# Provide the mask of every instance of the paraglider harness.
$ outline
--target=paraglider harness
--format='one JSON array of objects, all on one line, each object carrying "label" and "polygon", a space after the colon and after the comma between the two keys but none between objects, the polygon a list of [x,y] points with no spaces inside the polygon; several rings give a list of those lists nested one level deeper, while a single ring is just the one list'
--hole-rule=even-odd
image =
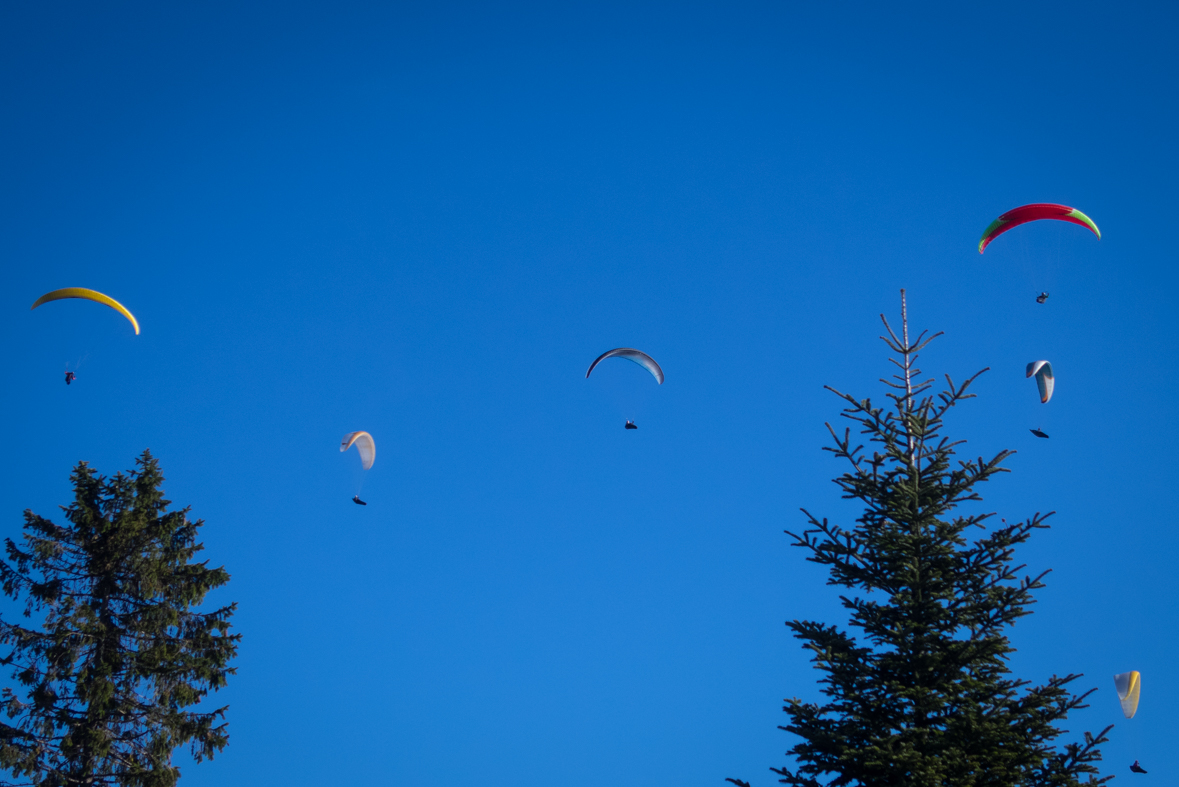
[{"label": "paraglider harness", "polygon": [[75,378],[76,380],[76,374],[71,371],[65,372],[65,384],[70,385]]},{"label": "paraglider harness", "polygon": [[355,495],[352,499],[353,502],[359,505],[365,506],[368,504],[360,499],[358,495]]},{"label": "paraglider harness", "polygon": [[632,420],[627,420],[624,428],[629,430],[638,428],[636,424]]},{"label": "paraglider harness", "polygon": [[1045,303],[1049,296],[1049,293],[1046,291],[1042,291],[1036,298],[1036,302],[1040,304]]}]

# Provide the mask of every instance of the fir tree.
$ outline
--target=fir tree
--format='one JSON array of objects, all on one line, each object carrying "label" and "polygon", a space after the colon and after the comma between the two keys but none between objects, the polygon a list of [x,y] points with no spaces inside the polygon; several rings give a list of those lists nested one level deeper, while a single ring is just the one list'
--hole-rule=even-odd
[{"label": "fir tree", "polygon": [[63,509],[68,525],[60,526],[27,510],[22,545],[6,540],[8,562],[0,561],[0,580],[7,595],[24,602],[24,616],[40,618],[40,625],[27,627],[0,618],[0,642],[9,649],[0,662],[10,667],[18,688],[4,688],[2,706],[12,724],[0,723],[0,766],[19,780],[3,784],[169,787],[179,779],[179,769],[170,764],[173,750],[188,743],[197,762],[222,750],[228,740],[223,707],[203,712],[187,710],[225,684],[240,636],[228,633],[235,604],[204,613],[195,611],[208,592],[229,582],[228,572],[192,560],[204,547],[196,540],[202,521],[188,521],[188,509],[168,511],[157,461],[145,450],[133,471],[105,479],[83,462],[73,470],[74,502]]},{"label": "fir tree", "polygon": [[975,487],[1006,469],[1000,465],[1014,452],[1005,450],[990,459],[957,459],[962,442],[943,437],[943,419],[951,408],[974,396],[967,390],[985,369],[957,386],[947,374],[945,390],[935,395],[915,365],[918,352],[940,334],[910,340],[902,289],[902,333],[898,337],[882,314],[888,347],[899,356],[884,408],[829,388],[847,404],[844,413],[870,445],[870,456],[848,428],[840,432],[827,423],[834,445],[826,448],[850,466],[835,482],[846,497],[864,505],[854,526],[846,528],[804,512],[809,526],[800,535],[787,531],[811,561],[829,568],[828,583],[851,591],[840,598],[858,637],[831,625],[797,619],[786,624],[811,652],[822,679],[823,705],[788,699],[786,730],[802,739],[790,751],[796,766],[771,769],[792,787],[998,787],[1101,784],[1095,765],[1110,728],[1059,749],[1054,741],[1065,732],[1058,727],[1070,711],[1084,707],[1089,692],[1074,696],[1067,687],[1080,675],[1054,676],[1041,686],[1011,676],[1007,661],[1013,649],[1004,631],[1028,611],[1047,571],[1018,579],[1024,565],[1013,565],[1013,549],[1046,525],[1050,513],[991,527],[992,514],[954,513],[961,504],[982,500]]}]

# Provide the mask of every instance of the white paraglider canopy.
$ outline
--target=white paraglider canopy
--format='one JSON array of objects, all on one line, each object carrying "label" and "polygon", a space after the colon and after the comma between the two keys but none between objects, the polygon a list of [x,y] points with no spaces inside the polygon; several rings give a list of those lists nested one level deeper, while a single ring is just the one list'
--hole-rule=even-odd
[{"label": "white paraglider canopy", "polygon": [[1026,377],[1030,377],[1035,376],[1040,396],[1041,402],[1046,403],[1051,399],[1054,388],[1054,377],[1051,363],[1045,360],[1031,362],[1027,364],[1026,373]]}]

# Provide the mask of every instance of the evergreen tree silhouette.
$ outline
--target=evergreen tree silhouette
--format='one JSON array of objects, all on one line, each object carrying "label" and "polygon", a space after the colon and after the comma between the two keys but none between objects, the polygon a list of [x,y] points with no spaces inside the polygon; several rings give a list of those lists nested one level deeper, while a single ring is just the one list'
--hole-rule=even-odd
[{"label": "evergreen tree silhouette", "polygon": [[207,612],[194,612],[208,592],[229,582],[227,571],[192,560],[203,547],[196,539],[202,521],[188,521],[186,509],[169,511],[160,486],[163,480],[156,460],[146,451],[137,459],[138,470],[104,479],[83,462],[73,470],[74,502],[63,508],[68,525],[58,525],[27,510],[21,546],[6,538],[7,562],[0,560],[0,581],[7,596],[24,601],[26,617],[41,617],[40,626],[27,626],[0,619],[0,643],[8,648],[0,663],[9,667],[19,688],[4,687],[1,705],[11,723],[0,723],[0,767],[19,778],[5,785],[126,785],[132,787],[172,787],[181,774],[170,762],[173,750],[188,743],[197,762],[218,752],[228,743],[223,707],[201,712],[186,710],[225,684],[240,636],[229,633],[234,604]]},{"label": "evergreen tree silhouette", "polygon": [[[1014,452],[1005,450],[990,459],[958,459],[963,442],[943,436],[943,420],[951,409],[974,395],[967,390],[985,369],[958,385],[946,374],[946,388],[937,394],[916,366],[918,353],[941,333],[910,341],[904,289],[900,337],[881,314],[897,373],[887,380],[887,407],[828,388],[847,404],[842,414],[866,440],[827,425],[834,444],[826,449],[848,464],[836,481],[845,498],[859,501],[864,508],[853,526],[843,527],[803,510],[809,525],[801,534],[787,532],[811,561],[829,568],[828,584],[847,589],[841,598],[856,636],[833,625],[797,619],[786,624],[812,653],[826,700],[821,704],[787,700],[785,730],[801,739],[788,753],[795,765],[771,769],[792,787],[988,787],[1097,785],[1113,777],[1094,778],[1101,745],[1112,727],[1059,748],[1054,741],[1065,732],[1058,726],[1093,690],[1074,696],[1068,687],[1079,675],[1054,676],[1041,686],[1011,676],[1007,661],[1013,649],[1004,631],[1028,611],[1047,571],[1018,579],[1024,565],[1013,565],[1013,549],[1044,527],[1050,514],[1037,513],[1021,523],[991,525],[992,514],[955,514],[961,504],[982,500],[975,487],[1007,469],[1000,465]],[[727,779],[740,787],[750,787],[740,779]]]}]

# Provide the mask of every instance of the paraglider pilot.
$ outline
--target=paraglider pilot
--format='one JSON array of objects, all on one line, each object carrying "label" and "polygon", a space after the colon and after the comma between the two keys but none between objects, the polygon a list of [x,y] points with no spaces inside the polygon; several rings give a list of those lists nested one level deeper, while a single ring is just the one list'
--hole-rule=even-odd
[{"label": "paraglider pilot", "polygon": [[628,430],[635,429],[639,428],[632,420],[627,420],[624,428]]},{"label": "paraglider pilot", "polygon": [[368,504],[361,500],[357,494],[352,499],[353,502],[359,505],[365,506]]},{"label": "paraglider pilot", "polygon": [[65,384],[70,385],[75,378],[76,380],[76,374],[70,370],[65,373]]},{"label": "paraglider pilot", "polygon": [[1141,767],[1138,760],[1135,760],[1133,764],[1129,767],[1132,772],[1145,774],[1148,772]]},{"label": "paraglider pilot", "polygon": [[1049,296],[1049,292],[1045,291],[1039,294],[1036,298],[1036,302],[1040,304],[1045,303]]}]

